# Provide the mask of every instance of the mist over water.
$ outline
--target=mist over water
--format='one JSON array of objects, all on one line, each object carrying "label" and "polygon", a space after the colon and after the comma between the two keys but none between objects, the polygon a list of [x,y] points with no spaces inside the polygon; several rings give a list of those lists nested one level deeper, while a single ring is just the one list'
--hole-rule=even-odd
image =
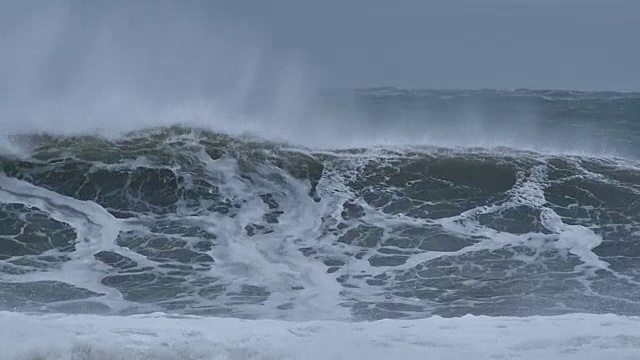
[{"label": "mist over water", "polygon": [[322,89],[322,75],[314,70],[302,53],[274,51],[266,25],[249,19],[232,23],[218,16],[212,7],[203,2],[191,2],[186,5],[168,1],[127,3],[118,1],[89,4],[79,1],[8,3],[0,5],[6,20],[0,46],[4,55],[1,60],[0,88],[2,135],[41,132],[60,134],[95,134],[113,136],[144,128],[182,124],[235,135],[245,134],[311,148],[344,148],[377,145],[395,146],[418,145],[453,147],[508,147],[548,152],[629,156],[629,146],[611,139],[618,134],[601,131],[604,127],[577,114],[561,118],[566,109],[556,110],[543,99],[544,93],[490,92],[422,92],[389,88],[354,91]]},{"label": "mist over water", "polygon": [[[185,5],[167,1],[126,3],[121,1],[90,4],[79,1],[58,2],[2,3],[3,17],[12,18],[13,24],[7,25],[0,42],[3,51],[0,93],[2,104],[3,133],[42,131],[64,133],[97,131],[110,134],[153,126],[187,123],[223,130],[266,128],[277,124],[277,118],[296,116],[304,105],[306,94],[312,86],[294,53],[273,53],[270,49],[268,36],[249,24],[232,24],[220,19],[202,1]],[[255,119],[257,109],[262,119]]]}]

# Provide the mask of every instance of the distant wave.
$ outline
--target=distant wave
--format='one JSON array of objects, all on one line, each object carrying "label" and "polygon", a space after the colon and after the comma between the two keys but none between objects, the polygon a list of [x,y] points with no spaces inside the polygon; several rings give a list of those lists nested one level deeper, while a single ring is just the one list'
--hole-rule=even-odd
[{"label": "distant wave", "polygon": [[[584,92],[561,90],[427,90],[391,88],[362,89],[325,91],[310,98],[291,98],[277,106],[251,99],[233,106],[225,102],[201,99],[177,104],[156,104],[132,101],[107,104],[100,102],[66,102],[27,104],[13,113],[5,114],[4,136],[39,133],[62,135],[98,134],[114,138],[131,132],[156,127],[187,126],[239,137],[249,135],[262,141],[286,143],[299,147],[328,150],[378,146],[427,146],[457,148],[480,147],[484,148],[503,147],[547,153],[640,158],[639,133],[640,96],[636,93]],[[0,139],[1,148],[16,148],[9,141]]]}]

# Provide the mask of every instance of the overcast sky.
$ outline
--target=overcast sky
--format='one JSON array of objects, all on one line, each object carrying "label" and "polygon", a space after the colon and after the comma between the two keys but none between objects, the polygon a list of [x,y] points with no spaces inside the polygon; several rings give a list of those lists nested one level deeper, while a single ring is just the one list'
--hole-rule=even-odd
[{"label": "overcast sky", "polygon": [[515,88],[519,87],[640,90],[640,1],[619,2],[611,1],[528,1],[477,1],[473,2],[413,0],[392,0],[258,1],[226,1],[218,9],[232,18],[250,19],[271,31],[274,46],[280,48],[295,48],[306,54],[308,60],[323,71],[327,83],[342,86],[392,85],[437,88]]},{"label": "overcast sky", "polygon": [[137,86],[160,87],[170,84],[181,91],[223,82],[230,73],[239,74],[255,68],[247,58],[256,57],[271,65],[262,68],[288,73],[273,64],[295,64],[297,71],[312,74],[315,84],[325,87],[396,86],[418,88],[556,88],[632,91],[640,90],[640,1],[617,2],[575,1],[537,1],[513,3],[506,1],[352,0],[268,0],[152,1],[74,1],[0,0],[1,79],[5,90],[30,81],[47,90],[76,86],[80,82],[110,82],[119,73]]}]

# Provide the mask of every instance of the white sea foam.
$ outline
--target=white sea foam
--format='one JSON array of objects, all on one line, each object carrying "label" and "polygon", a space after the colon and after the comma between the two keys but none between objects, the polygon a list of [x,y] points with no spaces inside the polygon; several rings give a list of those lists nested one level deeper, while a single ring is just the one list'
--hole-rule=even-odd
[{"label": "white sea foam", "polygon": [[[321,220],[326,206],[316,203],[308,194],[308,185],[284,173],[270,174],[282,178],[284,186],[257,179],[249,184],[239,177],[236,160],[225,158],[214,161],[209,158],[207,169],[210,178],[224,177],[220,191],[229,198],[243,199],[247,204],[237,216],[226,216],[214,213],[201,216],[176,215],[177,220],[187,219],[211,228],[218,234],[215,247],[210,253],[217,265],[210,275],[222,280],[229,292],[240,292],[243,285],[267,286],[272,293],[264,304],[235,304],[236,310],[249,313],[256,317],[298,319],[344,319],[350,317],[348,309],[340,305],[342,288],[333,275],[327,275],[325,266],[319,262],[310,262],[299,252],[298,247],[311,246],[322,234]],[[141,312],[158,311],[152,304],[131,304],[117,291],[102,284],[101,279],[108,274],[110,269],[92,255],[101,251],[114,252],[127,257],[148,269],[152,268],[160,274],[166,271],[145,257],[117,243],[118,233],[130,230],[148,232],[144,225],[144,215],[141,222],[134,219],[117,219],[95,202],[77,200],[8,176],[0,175],[0,203],[17,203],[42,210],[58,221],[71,225],[77,232],[75,250],[69,254],[69,260],[46,270],[17,275],[1,274],[0,279],[12,283],[39,281],[57,281],[103,294],[99,301],[115,310],[127,309],[133,305]],[[259,222],[269,209],[260,198],[261,192],[271,192],[286,212],[279,217],[279,226],[267,234],[256,234],[252,239],[246,235],[246,225]],[[296,303],[295,308],[283,311],[276,308]]]},{"label": "white sea foam", "polygon": [[29,315],[0,311],[0,358],[10,360],[54,359],[59,360],[116,360],[263,359],[451,359],[594,359],[636,360],[640,354],[640,318],[609,315],[590,315],[578,314],[550,317],[500,318],[465,316],[461,318],[444,318],[436,317],[420,320],[385,320],[367,323],[333,322],[288,322],[268,320],[243,320],[222,318],[170,317],[163,314],[153,314],[141,316],[113,317],[89,315]]}]

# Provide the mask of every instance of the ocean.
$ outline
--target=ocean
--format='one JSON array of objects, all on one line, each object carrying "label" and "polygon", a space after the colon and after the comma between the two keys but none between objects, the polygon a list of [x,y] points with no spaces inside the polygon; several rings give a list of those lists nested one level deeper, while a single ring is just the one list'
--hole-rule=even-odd
[{"label": "ocean", "polygon": [[226,118],[224,127],[184,121],[134,129],[127,125],[103,135],[98,132],[15,131],[4,133],[0,153],[0,353],[2,359],[460,359],[467,358],[640,359],[640,93],[520,90],[419,90],[378,88],[325,91],[309,107],[323,113],[300,113],[301,119],[258,122],[259,110],[242,114],[253,126],[238,126],[243,120]]}]

